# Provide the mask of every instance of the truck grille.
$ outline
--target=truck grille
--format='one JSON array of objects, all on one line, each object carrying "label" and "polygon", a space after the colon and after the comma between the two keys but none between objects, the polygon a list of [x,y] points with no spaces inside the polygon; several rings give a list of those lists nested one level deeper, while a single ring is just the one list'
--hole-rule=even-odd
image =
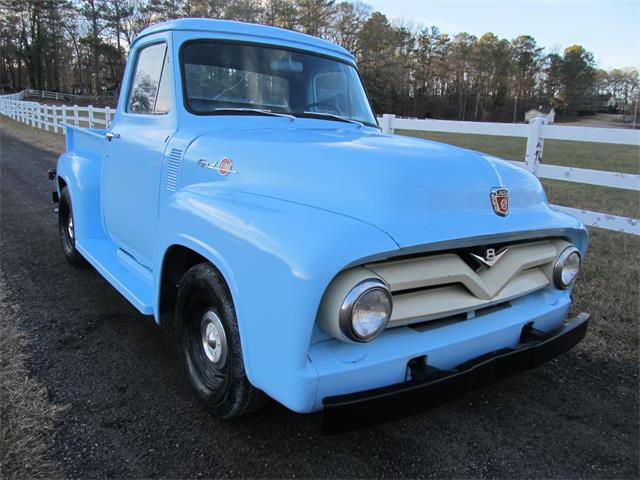
[{"label": "truck grille", "polygon": [[[506,245],[507,250],[491,268],[474,259],[471,253],[485,252],[487,247],[448,252],[370,264],[363,266],[387,281],[393,296],[394,306],[389,328],[438,319],[464,313],[471,313],[490,306],[504,303],[543,288],[551,283],[553,264],[559,253],[569,244],[565,241],[556,239],[525,243]],[[506,246],[499,245],[500,250]]]}]

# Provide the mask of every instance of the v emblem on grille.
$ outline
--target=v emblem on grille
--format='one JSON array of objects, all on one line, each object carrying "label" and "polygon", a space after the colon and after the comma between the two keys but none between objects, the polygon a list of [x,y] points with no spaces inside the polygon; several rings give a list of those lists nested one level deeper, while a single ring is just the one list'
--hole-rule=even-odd
[{"label": "v emblem on grille", "polygon": [[483,265],[489,268],[493,267],[499,260],[508,250],[508,247],[506,247],[501,250],[497,252],[492,248],[487,249],[484,257],[471,253],[470,252],[470,256],[472,257]]}]

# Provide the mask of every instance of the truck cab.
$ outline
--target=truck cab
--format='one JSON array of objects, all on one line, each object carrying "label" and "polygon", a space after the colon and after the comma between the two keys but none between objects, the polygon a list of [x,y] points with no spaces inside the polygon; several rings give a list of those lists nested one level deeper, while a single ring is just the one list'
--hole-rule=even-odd
[{"label": "truck cab", "polygon": [[183,19],[158,24],[143,31],[132,45],[115,116],[107,130],[67,126],[67,150],[59,159],[55,176],[61,242],[66,259],[77,268],[91,264],[137,309],[173,331],[181,349],[186,375],[202,403],[220,418],[230,418],[256,409],[269,397],[297,412],[324,411],[328,430],[369,422],[371,409],[380,407],[389,419],[413,413],[488,382],[535,365],[571,347],[586,334],[588,314],[566,322],[573,286],[587,247],[586,228],[577,220],[550,208],[539,180],[524,170],[494,157],[434,142],[381,133],[352,55],[341,47],[309,36],[268,26],[204,19]]}]

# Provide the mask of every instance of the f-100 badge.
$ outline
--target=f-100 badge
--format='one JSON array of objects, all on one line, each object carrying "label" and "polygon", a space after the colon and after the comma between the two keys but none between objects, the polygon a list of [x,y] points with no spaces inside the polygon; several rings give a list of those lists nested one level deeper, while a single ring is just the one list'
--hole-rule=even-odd
[{"label": "f-100 badge", "polygon": [[233,165],[232,160],[226,157],[221,160],[211,163],[206,160],[202,159],[198,160],[197,164],[201,167],[218,171],[221,176],[225,176],[231,173],[236,173],[238,172],[232,169]]}]

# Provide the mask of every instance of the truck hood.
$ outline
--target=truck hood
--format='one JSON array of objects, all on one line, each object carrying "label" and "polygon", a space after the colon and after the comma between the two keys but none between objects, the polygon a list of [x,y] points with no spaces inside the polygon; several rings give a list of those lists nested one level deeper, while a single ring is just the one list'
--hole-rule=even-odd
[{"label": "truck hood", "polygon": [[[226,188],[281,199],[330,211],[366,222],[383,230],[401,247],[465,237],[536,228],[556,228],[567,221],[550,209],[539,181],[526,171],[501,160],[445,144],[397,135],[385,135],[374,129],[347,125],[330,128],[299,125],[304,121],[282,119],[282,127],[222,129],[202,134],[190,144],[183,163],[182,184],[199,184],[206,181],[211,188]],[[509,192],[510,212],[505,218],[494,213],[489,192],[495,187],[506,187]],[[212,164],[226,157],[232,159],[234,173],[222,177],[217,170],[198,167],[198,161],[204,160]]]}]

